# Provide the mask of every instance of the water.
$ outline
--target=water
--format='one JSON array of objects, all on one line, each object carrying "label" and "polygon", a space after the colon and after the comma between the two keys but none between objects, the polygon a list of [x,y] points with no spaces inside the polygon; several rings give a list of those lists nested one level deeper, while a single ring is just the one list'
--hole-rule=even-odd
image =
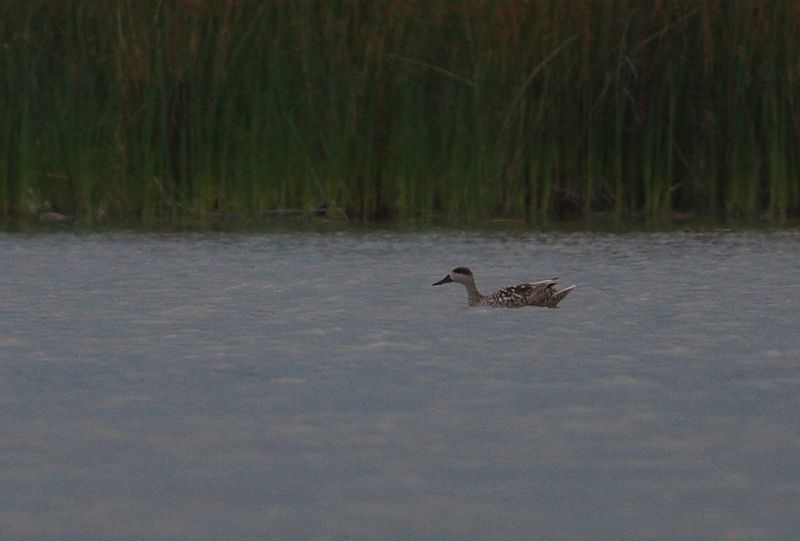
[{"label": "water", "polygon": [[[799,231],[591,235],[587,234],[373,233],[171,234],[1,234],[0,252],[0,538],[20,540],[151,539],[506,539],[779,540],[793,538],[800,527],[800,288],[798,265]],[[430,286],[455,265],[471,266],[484,293],[495,287],[559,275],[564,285],[579,284],[559,309],[468,309],[461,285]]]}]

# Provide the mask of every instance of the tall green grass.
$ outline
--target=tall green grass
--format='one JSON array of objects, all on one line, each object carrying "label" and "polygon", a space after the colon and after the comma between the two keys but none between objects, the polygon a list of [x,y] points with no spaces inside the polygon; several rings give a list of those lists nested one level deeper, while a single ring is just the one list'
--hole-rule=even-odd
[{"label": "tall green grass", "polygon": [[0,213],[8,220],[55,210],[87,221],[135,220],[147,223],[203,220],[216,215],[255,216],[275,208],[342,209],[355,220],[524,218],[535,221],[571,216],[593,217],[598,210],[659,220],[679,210],[734,219],[766,216],[779,221],[800,212],[800,0],[667,0],[644,3],[631,0],[461,0],[376,2],[368,0],[230,0],[10,0],[0,3]]}]

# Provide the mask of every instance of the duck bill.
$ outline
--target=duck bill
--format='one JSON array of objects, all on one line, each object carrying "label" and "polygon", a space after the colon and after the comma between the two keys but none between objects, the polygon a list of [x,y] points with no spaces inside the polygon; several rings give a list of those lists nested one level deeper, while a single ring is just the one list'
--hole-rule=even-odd
[{"label": "duck bill", "polygon": [[433,285],[434,286],[443,284],[453,282],[453,281],[448,274],[446,277],[441,280],[431,285]]}]

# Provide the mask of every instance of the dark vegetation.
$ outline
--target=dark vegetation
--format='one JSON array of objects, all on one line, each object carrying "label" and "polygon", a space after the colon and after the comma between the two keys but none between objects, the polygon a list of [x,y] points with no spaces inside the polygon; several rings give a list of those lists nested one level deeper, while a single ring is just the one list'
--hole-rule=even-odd
[{"label": "dark vegetation", "polygon": [[783,220],[800,212],[800,1],[682,0],[645,2],[617,0],[264,1],[6,0],[0,4],[0,215],[6,222],[60,212],[85,222],[180,223],[226,217],[236,220],[297,213],[364,220],[447,220],[595,218],[598,214],[660,220],[679,213],[733,219]]}]

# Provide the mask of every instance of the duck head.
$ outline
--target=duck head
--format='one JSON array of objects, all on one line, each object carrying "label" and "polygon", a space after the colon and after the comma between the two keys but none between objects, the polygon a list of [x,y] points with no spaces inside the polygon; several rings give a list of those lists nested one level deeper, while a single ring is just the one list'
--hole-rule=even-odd
[{"label": "duck head", "polygon": [[465,284],[475,281],[471,271],[465,267],[456,267],[447,275],[441,280],[433,284],[433,286],[454,282]]}]

